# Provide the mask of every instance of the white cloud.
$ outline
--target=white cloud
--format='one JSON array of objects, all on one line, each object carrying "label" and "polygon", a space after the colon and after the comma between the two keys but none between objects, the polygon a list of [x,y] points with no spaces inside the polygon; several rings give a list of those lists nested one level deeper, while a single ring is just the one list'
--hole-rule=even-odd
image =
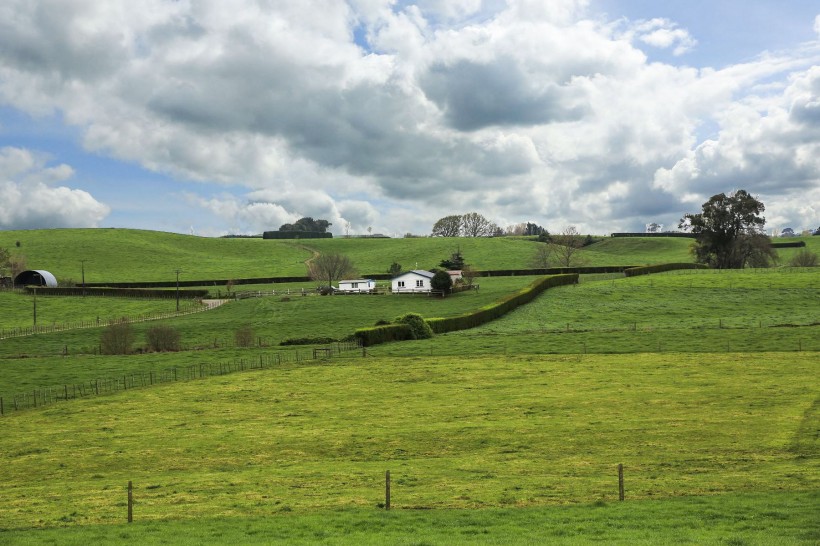
[{"label": "white cloud", "polygon": [[679,56],[691,51],[697,44],[697,40],[694,39],[686,29],[680,28],[675,22],[662,18],[656,18],[648,21],[640,21],[630,30],[629,34],[634,34],[639,41],[656,48],[664,49],[673,48],[673,54]]},{"label": "white cloud", "polygon": [[73,170],[67,165],[59,165],[55,167],[46,167],[46,158],[24,149],[7,147],[0,149],[0,229],[23,229],[69,227],[96,227],[100,221],[110,213],[109,207],[97,201],[87,192],[53,184],[65,181],[73,175]]},{"label": "white cloud", "polygon": [[813,27],[815,32],[819,35],[820,35],[820,14],[818,14],[815,18]]},{"label": "white cloud", "polygon": [[[261,232],[302,216],[327,217],[339,234],[345,222],[389,233],[425,232],[440,215],[476,209],[501,224],[531,219],[554,229],[570,224],[600,232],[642,226],[650,219],[671,225],[698,195],[727,190],[731,170],[761,179],[765,164],[789,165],[781,194],[772,195],[772,210],[803,193],[818,137],[808,127],[818,114],[810,69],[820,61],[817,45],[715,70],[649,62],[640,47],[662,48],[680,56],[697,45],[690,32],[669,19],[616,22],[598,20],[584,0],[536,1],[425,0],[414,4],[384,0],[269,2],[162,1],[7,0],[0,7],[0,102],[35,115],[56,112],[81,131],[85,148],[181,178],[242,187],[230,195],[210,199],[192,198],[203,210],[245,231]],[[72,172],[42,165],[36,176],[64,181]],[[714,125],[721,134],[707,141],[698,134],[704,124]],[[354,34],[366,36],[367,47],[354,43]],[[784,144],[797,133],[803,141]]]}]

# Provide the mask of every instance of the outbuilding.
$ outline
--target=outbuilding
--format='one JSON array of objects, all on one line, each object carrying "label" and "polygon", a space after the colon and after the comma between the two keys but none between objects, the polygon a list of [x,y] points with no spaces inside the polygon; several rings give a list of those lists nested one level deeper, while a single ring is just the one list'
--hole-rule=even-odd
[{"label": "outbuilding", "polygon": [[351,280],[345,280],[339,281],[338,291],[344,293],[367,293],[375,291],[376,287],[376,281],[372,279],[355,279]]},{"label": "outbuilding", "polygon": [[416,293],[431,292],[431,281],[434,275],[432,272],[421,270],[411,270],[396,277],[391,280],[391,289],[393,293]]},{"label": "outbuilding", "polygon": [[56,278],[50,272],[43,270],[29,270],[19,273],[14,280],[14,284],[18,286],[34,286],[57,287],[58,285]]}]

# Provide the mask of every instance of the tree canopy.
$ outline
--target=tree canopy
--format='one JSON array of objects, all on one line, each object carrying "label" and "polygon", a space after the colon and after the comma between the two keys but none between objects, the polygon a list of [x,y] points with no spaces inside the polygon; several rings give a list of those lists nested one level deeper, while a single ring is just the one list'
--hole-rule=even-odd
[{"label": "tree canopy", "polygon": [[311,278],[317,281],[326,282],[329,287],[335,281],[341,280],[346,277],[351,277],[356,275],[354,266],[347,256],[339,254],[332,253],[330,254],[322,254],[310,262],[309,267],[309,273]]},{"label": "tree canopy", "polygon": [[435,223],[431,232],[432,236],[451,237],[483,237],[496,236],[504,232],[495,224],[477,212],[471,212],[461,215],[451,215],[441,218]]},{"label": "tree canopy", "polygon": [[777,258],[771,247],[769,239],[762,231],[766,219],[761,215],[765,208],[761,202],[744,190],[738,190],[729,194],[722,193],[712,196],[702,207],[702,212],[695,214],[687,214],[681,219],[679,227],[690,230],[696,237],[693,250],[697,261],[718,269],[735,269],[751,265],[756,267],[763,266]]},{"label": "tree canopy", "polygon": [[291,224],[284,224],[280,226],[279,231],[302,231],[324,233],[326,232],[328,227],[332,225],[332,224],[325,220],[321,219],[315,220],[311,217],[304,217]]}]

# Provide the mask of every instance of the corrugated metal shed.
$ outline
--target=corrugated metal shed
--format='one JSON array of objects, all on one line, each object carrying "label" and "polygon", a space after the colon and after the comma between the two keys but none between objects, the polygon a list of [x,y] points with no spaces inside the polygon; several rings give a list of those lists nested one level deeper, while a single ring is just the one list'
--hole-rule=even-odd
[{"label": "corrugated metal shed", "polygon": [[34,285],[39,286],[54,287],[58,286],[57,280],[55,276],[46,270],[28,270],[23,272],[22,272],[15,277],[14,284],[17,285],[27,286]]}]

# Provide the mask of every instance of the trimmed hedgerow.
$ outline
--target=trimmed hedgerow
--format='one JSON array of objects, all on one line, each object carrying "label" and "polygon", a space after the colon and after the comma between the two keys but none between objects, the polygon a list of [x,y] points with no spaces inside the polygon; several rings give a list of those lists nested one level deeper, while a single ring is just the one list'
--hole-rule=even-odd
[{"label": "trimmed hedgerow", "polygon": [[428,319],[427,322],[436,334],[472,328],[491,321],[502,316],[520,306],[531,301],[548,288],[561,285],[574,284],[578,282],[578,274],[564,274],[540,278],[527,287],[499,301],[481,308],[476,311],[453,317]]},{"label": "trimmed hedgerow", "polygon": [[354,332],[354,338],[360,341],[365,347],[393,341],[400,341],[413,339],[413,335],[411,327],[407,324],[393,324],[359,329]]},{"label": "trimmed hedgerow", "polygon": [[624,276],[629,277],[643,275],[647,274],[658,273],[675,270],[692,269],[708,269],[708,266],[704,264],[688,263],[670,263],[666,264],[661,264],[624,269]]}]

